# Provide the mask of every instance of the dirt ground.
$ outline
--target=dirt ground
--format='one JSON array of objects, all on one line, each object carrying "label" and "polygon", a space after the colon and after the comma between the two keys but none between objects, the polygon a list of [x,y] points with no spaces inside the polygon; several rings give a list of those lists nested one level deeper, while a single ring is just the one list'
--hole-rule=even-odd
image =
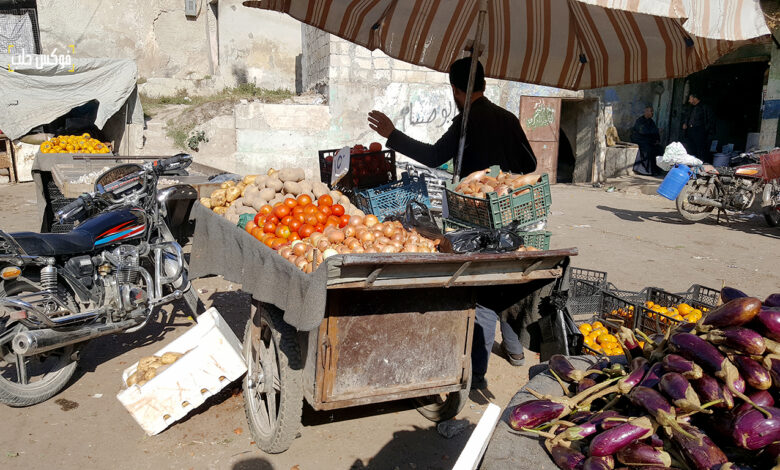
[{"label": "dirt ground", "polygon": [[[0,467],[8,469],[49,468],[128,468],[304,470],[319,469],[451,469],[488,401],[503,406],[527,379],[528,366],[538,362],[534,354],[527,354],[526,367],[514,368],[494,351],[488,374],[489,390],[471,394],[469,403],[457,418],[468,420],[470,428],[447,440],[406,401],[319,413],[305,405],[300,436],[285,454],[266,455],[254,446],[246,423],[240,384],[236,384],[158,436],[147,437],[115,398],[121,384],[120,371],[143,356],[149,355],[184,332],[192,324],[177,306],[162,313],[158,322],[137,333],[99,338],[86,346],[80,368],[71,384],[55,398],[34,407],[17,409],[0,406]],[[626,290],[652,285],[676,292],[686,290],[693,282],[716,288],[725,283],[761,297],[780,289],[780,273],[777,269],[780,229],[768,229],[760,216],[733,216],[730,223],[715,224],[714,219],[693,225],[678,217],[673,203],[657,196],[633,195],[581,186],[558,185],[553,188],[553,211],[547,228],[553,232],[552,248],[579,247],[579,255],[572,261],[575,266],[607,271],[609,281]],[[249,312],[248,298],[227,281],[214,278],[194,282],[206,304],[216,306],[240,337]],[[31,184],[0,187],[4,208],[0,214],[0,228],[8,231],[36,229],[34,192]]]}]

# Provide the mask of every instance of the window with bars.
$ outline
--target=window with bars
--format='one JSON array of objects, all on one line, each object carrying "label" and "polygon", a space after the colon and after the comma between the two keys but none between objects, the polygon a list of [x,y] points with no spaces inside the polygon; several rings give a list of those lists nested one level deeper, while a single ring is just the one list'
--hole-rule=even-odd
[{"label": "window with bars", "polygon": [[37,11],[35,2],[6,2],[0,1],[0,51],[4,53],[11,52],[21,53],[22,51],[32,54],[41,54],[40,34]]}]

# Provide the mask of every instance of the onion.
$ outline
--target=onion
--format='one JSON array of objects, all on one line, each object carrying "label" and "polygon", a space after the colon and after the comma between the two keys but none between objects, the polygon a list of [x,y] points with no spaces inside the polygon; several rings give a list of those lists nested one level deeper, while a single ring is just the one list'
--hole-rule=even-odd
[{"label": "onion", "polygon": [[318,266],[324,261],[323,252],[319,251],[317,253],[317,264]]},{"label": "onion", "polygon": [[388,238],[384,236],[379,236],[377,237],[376,238],[376,242],[381,244],[386,245],[391,243],[391,239]]},{"label": "onion", "polygon": [[390,237],[393,241],[397,241],[402,242],[405,240],[405,232],[401,231],[402,232],[396,232]]},{"label": "onion", "polygon": [[330,248],[329,248],[325,250],[322,255],[323,260],[327,259],[332,256],[339,254],[337,250]]},{"label": "onion", "polygon": [[312,262],[307,262],[304,267],[303,269],[304,273],[311,273],[313,268]]},{"label": "onion", "polygon": [[396,229],[392,224],[388,224],[383,228],[383,232],[386,237],[393,238],[396,233]]},{"label": "onion", "polygon": [[364,253],[365,251],[363,247],[358,244],[355,248],[351,250],[353,254],[354,253]]},{"label": "onion", "polygon": [[390,241],[390,244],[396,248],[399,252],[403,247],[403,246],[400,242],[396,241]]},{"label": "onion", "polygon": [[305,258],[308,262],[312,262],[314,258],[314,248],[310,246],[311,247],[308,247],[306,252],[305,253]]},{"label": "onion", "polygon": [[350,217],[348,224],[349,226],[356,227],[363,224],[363,217],[355,215],[354,215]]},{"label": "onion", "polygon": [[373,230],[371,231],[375,238],[384,237],[384,235],[382,231],[380,230]]},{"label": "onion", "polygon": [[294,262],[297,268],[303,270],[303,269],[307,263],[307,261],[304,257],[298,256]]},{"label": "onion", "polygon": [[403,250],[405,252],[411,253],[415,253],[419,252],[417,245],[411,244],[406,244]]},{"label": "onion", "polygon": [[330,247],[330,244],[328,240],[324,238],[321,238],[317,243],[317,248],[320,252],[324,251]]},{"label": "onion", "polygon": [[284,246],[279,249],[279,254],[285,259],[289,257],[292,252],[292,248],[289,246]]},{"label": "onion", "polygon": [[353,251],[358,247],[362,248],[360,244],[360,241],[354,238],[350,238],[346,243],[347,248]]},{"label": "onion", "polygon": [[385,226],[385,223],[381,222],[379,222],[372,227],[373,230],[376,230],[383,231]]},{"label": "onion", "polygon": [[365,243],[366,242],[373,242],[375,239],[374,235],[370,232],[366,231],[359,234],[358,233],[358,238],[361,242]]},{"label": "onion", "polygon": [[299,241],[295,241],[292,247],[292,249],[293,253],[297,256],[301,256],[305,254],[307,250],[307,246]]},{"label": "onion", "polygon": [[344,245],[339,245],[336,247],[336,251],[340,254],[343,254],[350,253],[350,251],[348,247]]},{"label": "onion", "polygon": [[338,244],[344,241],[345,239],[345,234],[340,230],[336,229],[336,230],[331,231],[327,236],[328,241],[333,244]]},{"label": "onion", "polygon": [[314,232],[309,236],[312,246],[316,246],[320,238],[324,236],[322,233],[318,232]]},{"label": "onion", "polygon": [[351,225],[347,225],[343,230],[346,238],[354,237],[357,233],[355,227]]},{"label": "onion", "polygon": [[378,251],[373,246],[365,249],[365,253],[378,253]]},{"label": "onion", "polygon": [[374,215],[373,214],[365,215],[364,222],[367,227],[372,227],[378,224],[379,222],[378,218]]},{"label": "onion", "polygon": [[372,246],[378,251],[376,252],[382,252],[382,251],[387,245],[377,242]]},{"label": "onion", "polygon": [[391,253],[395,252],[395,247],[391,245],[385,245],[381,250],[382,253]]}]

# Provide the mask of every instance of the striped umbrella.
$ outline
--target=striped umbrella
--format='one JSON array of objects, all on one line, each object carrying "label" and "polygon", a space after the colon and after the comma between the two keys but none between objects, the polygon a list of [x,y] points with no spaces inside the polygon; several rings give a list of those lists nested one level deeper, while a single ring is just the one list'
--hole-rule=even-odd
[{"label": "striped umbrella", "polygon": [[[685,76],[714,62],[717,58],[750,40],[769,33],[758,2],[751,0],[488,0],[480,49],[486,76],[569,89],[585,89]],[[393,58],[444,72],[472,44],[477,29],[480,0],[263,0],[243,2],[247,6],[283,12],[303,22],[370,49],[380,49]]]}]

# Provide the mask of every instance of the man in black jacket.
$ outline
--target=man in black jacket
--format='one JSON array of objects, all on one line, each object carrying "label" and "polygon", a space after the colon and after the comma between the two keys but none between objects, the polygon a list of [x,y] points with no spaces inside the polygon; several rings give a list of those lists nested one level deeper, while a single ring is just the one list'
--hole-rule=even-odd
[{"label": "man in black jacket", "polygon": [[712,163],[712,159],[710,151],[710,144],[714,136],[715,126],[715,118],[711,109],[706,103],[702,103],[697,93],[690,93],[688,102],[690,106],[684,116],[682,126],[685,136],[685,147],[689,154],[694,156],[706,163]]},{"label": "man in black jacket", "polygon": [[[460,176],[462,177],[497,164],[504,171],[515,173],[530,173],[536,170],[536,160],[518,118],[510,112],[492,103],[484,95],[485,85],[484,70],[478,61]],[[445,134],[434,144],[422,143],[399,131],[385,114],[375,110],[369,113],[369,127],[387,139],[386,146],[429,167],[438,167],[457,156],[462,119],[462,114],[458,114]],[[498,315],[494,310],[478,303],[476,307],[476,318],[472,349],[472,388],[483,389],[487,387],[485,376],[494,340]],[[466,100],[466,94],[471,58],[464,58],[451,64],[449,76],[454,99],[458,108],[462,113]],[[512,366],[521,366],[524,362],[524,351],[517,334],[505,319],[500,322],[503,340],[502,348]]]}]

